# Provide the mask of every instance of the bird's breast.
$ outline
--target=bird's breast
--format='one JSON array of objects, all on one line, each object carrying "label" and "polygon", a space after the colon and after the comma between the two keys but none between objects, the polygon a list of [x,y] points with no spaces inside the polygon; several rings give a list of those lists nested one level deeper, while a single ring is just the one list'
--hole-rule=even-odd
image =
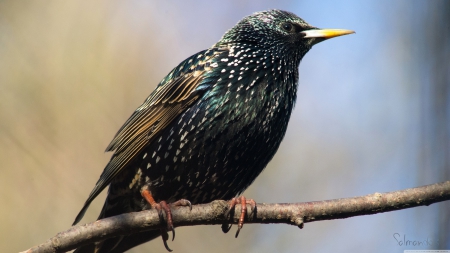
[{"label": "bird's breast", "polygon": [[[150,184],[154,191],[160,193],[155,195],[162,200],[174,201],[181,198],[189,199],[193,203],[209,202],[215,199],[228,199],[238,194],[247,188],[261,172],[274,155],[285,133],[292,108],[293,102],[289,95],[277,88],[269,88],[268,85],[277,86],[262,79],[260,84],[256,84],[250,90],[240,86],[231,88],[221,93],[213,90],[204,94],[204,96],[173,121],[162,134],[153,141],[147,149],[146,156],[140,167],[146,176],[145,184]],[[214,185],[214,193],[207,192],[202,189],[211,189],[210,185]]]},{"label": "bird's breast", "polygon": [[[211,69],[205,74],[201,88],[207,87],[200,98],[169,124],[147,147],[140,166],[145,179],[143,183],[149,186],[157,200],[175,201],[181,198],[189,199],[193,204],[207,202],[217,199],[230,199],[245,190],[263,170],[274,155],[284,136],[294,103],[296,94],[297,65],[293,71],[280,67],[282,60],[256,52],[248,52],[236,49],[226,56],[217,58],[209,64]],[[207,191],[214,188],[214,192]]]}]

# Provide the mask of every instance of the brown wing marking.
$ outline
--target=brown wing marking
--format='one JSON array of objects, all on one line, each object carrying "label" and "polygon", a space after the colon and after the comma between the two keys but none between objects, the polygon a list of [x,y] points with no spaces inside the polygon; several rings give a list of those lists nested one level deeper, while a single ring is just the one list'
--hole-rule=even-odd
[{"label": "brown wing marking", "polygon": [[181,76],[161,86],[150,95],[146,100],[132,115],[121,128],[107,148],[107,152],[115,150],[114,154],[91,192],[82,209],[76,218],[74,224],[76,224],[83,216],[92,201],[112,180],[121,170],[129,164],[134,157],[164,129],[172,122],[175,117],[179,115],[191,104],[197,100],[199,96],[194,92],[203,79],[203,77],[198,71]]}]

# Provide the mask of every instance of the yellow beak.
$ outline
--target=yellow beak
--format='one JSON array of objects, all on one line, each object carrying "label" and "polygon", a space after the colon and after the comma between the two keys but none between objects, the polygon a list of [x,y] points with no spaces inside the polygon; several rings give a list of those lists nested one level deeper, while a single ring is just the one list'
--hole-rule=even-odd
[{"label": "yellow beak", "polygon": [[327,39],[344,35],[351,34],[355,33],[355,32],[351,30],[339,29],[314,29],[312,30],[307,30],[302,32],[305,36],[302,38],[318,38]]}]

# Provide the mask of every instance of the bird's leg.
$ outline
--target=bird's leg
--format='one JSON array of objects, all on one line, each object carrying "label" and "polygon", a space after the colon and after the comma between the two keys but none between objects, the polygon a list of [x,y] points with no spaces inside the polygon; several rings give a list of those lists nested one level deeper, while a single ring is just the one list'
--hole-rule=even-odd
[{"label": "bird's leg", "polygon": [[181,199],[177,201],[170,204],[170,205],[165,201],[161,201],[158,203],[155,201],[150,190],[146,186],[141,190],[141,194],[144,198],[151,206],[153,208],[157,210],[160,220],[164,220],[163,219],[162,211],[164,211],[166,215],[167,224],[167,228],[162,228],[161,233],[164,245],[169,252],[173,251],[167,246],[167,241],[169,238],[167,231],[172,231],[172,242],[175,237],[175,233],[170,206],[189,206],[190,210],[192,210],[191,202],[185,199]]},{"label": "bird's leg", "polygon": [[171,208],[169,207],[174,206],[189,206],[190,210],[192,210],[192,206],[191,202],[185,199],[181,199],[177,201],[169,204],[166,203],[166,201],[162,201],[161,200],[160,205],[165,212],[166,213],[168,230],[171,230],[173,235],[172,241],[174,240],[175,236],[175,232],[173,224]]},{"label": "bird's leg", "polygon": [[[242,196],[238,198],[232,198],[229,202],[229,209],[226,214],[228,216],[231,212],[235,208],[236,204],[241,204],[241,214],[238,223],[238,229],[235,236],[237,238],[241,229],[242,229],[244,222],[245,217],[247,213],[247,209],[246,205],[248,204],[251,206],[251,210],[250,215],[253,215],[256,209],[256,202],[252,199],[248,199],[248,200],[243,196]],[[231,226],[227,223],[223,223],[225,224],[222,224],[222,230],[225,234],[226,233],[230,230]]]},{"label": "bird's leg", "polygon": [[163,209],[166,213],[167,221],[167,227],[169,228],[161,228],[161,237],[163,241],[163,243],[166,249],[170,252],[172,251],[168,246],[167,241],[169,238],[169,236],[167,232],[168,230],[172,230],[173,236],[174,238],[175,234],[172,222],[171,211],[166,202],[164,201],[159,202],[161,203],[157,203],[154,199],[151,193],[148,189],[147,187],[146,187],[142,189],[141,194],[144,198],[151,206],[153,208],[157,210],[160,219],[161,221],[163,219],[162,212]]}]

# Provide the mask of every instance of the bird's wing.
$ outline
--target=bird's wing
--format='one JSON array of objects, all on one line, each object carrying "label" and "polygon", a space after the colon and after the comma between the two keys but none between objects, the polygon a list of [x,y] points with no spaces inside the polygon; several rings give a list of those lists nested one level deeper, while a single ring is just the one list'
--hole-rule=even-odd
[{"label": "bird's wing", "polygon": [[125,168],[136,155],[159,133],[177,116],[181,114],[187,107],[196,101],[205,89],[205,86],[200,87],[205,76],[205,72],[209,70],[211,61],[221,50],[211,50],[199,52],[184,61],[171,72],[158,86],[146,100],[131,116],[121,128],[105,151],[115,151],[110,161],[104,170],[85,203],[82,209],[76,218],[74,224],[78,223],[81,219],[92,201],[112,180],[121,170]]}]

